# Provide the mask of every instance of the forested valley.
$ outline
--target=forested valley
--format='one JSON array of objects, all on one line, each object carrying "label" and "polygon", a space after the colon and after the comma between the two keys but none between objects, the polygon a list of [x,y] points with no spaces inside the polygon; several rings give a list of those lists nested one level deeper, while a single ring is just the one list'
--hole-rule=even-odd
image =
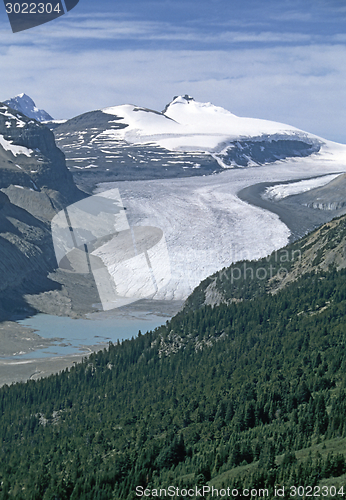
[{"label": "forested valley", "polygon": [[217,488],[267,488],[272,499],[276,485],[315,486],[332,485],[324,498],[342,496],[346,474],[346,270],[330,265],[328,269],[315,269],[304,274],[273,294],[257,293],[249,298],[219,305],[185,309],[162,327],[96,353],[71,369],[45,379],[1,387],[0,392],[0,465],[1,499],[36,500],[86,500],[135,499],[138,485],[151,491],[172,485],[183,488],[209,484]]}]

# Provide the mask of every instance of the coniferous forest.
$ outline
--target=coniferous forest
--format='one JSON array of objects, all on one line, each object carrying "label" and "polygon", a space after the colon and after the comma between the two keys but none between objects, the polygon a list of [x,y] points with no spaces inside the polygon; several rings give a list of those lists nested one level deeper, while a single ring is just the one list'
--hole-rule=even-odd
[{"label": "coniferous forest", "polygon": [[[244,489],[252,489],[251,498],[304,498],[312,496],[343,498],[346,488],[346,270],[337,271],[331,265],[329,270],[307,273],[274,294],[258,293],[253,299],[183,311],[160,328],[96,353],[71,369],[45,379],[1,387],[0,392],[0,484],[0,499],[37,500],[95,500],[155,498],[171,485],[177,488],[174,498],[225,498],[224,492],[229,488],[229,498],[249,498]],[[207,485],[218,490],[219,495],[206,491],[200,497],[197,489]]]}]

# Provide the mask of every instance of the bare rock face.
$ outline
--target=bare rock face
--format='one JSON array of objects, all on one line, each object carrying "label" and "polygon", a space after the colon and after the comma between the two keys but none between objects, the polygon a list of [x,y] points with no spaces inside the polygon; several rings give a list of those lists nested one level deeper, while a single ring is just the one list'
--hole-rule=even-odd
[{"label": "bare rock face", "polygon": [[7,201],[2,204],[0,210],[0,300],[0,319],[7,313],[25,311],[26,307],[24,302],[21,298],[23,294],[46,289],[49,285],[47,273],[55,267],[55,259],[48,224],[40,221],[26,211],[11,203],[5,194],[1,193],[1,198],[6,196]]},{"label": "bare rock face", "polygon": [[50,130],[36,121],[27,117],[5,105],[0,104],[0,277],[0,320],[17,313],[22,314],[31,309],[23,298],[25,294],[38,293],[58,286],[47,278],[49,272],[55,269],[56,263],[50,229],[50,221],[57,211],[82,198],[83,194],[76,188],[71,175],[66,167],[64,155],[56,146],[53,134]]}]

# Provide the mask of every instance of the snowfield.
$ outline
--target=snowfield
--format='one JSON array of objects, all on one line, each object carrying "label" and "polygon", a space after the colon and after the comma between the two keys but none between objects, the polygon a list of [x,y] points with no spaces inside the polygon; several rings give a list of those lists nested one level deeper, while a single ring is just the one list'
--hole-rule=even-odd
[{"label": "snowfield", "polygon": [[103,113],[114,115],[122,120],[117,119],[115,123],[124,123],[128,127],[118,130],[106,130],[98,138],[114,140],[123,140],[131,144],[154,144],[172,151],[200,152],[222,152],[227,144],[237,139],[273,135],[279,136],[308,137],[316,137],[291,126],[275,122],[258,119],[239,117],[221,107],[215,106],[210,103],[201,103],[188,96],[179,96],[174,99],[162,113],[131,105],[122,105],[102,109]]},{"label": "snowfield", "polygon": [[339,145],[285,124],[259,119],[239,117],[227,110],[209,103],[196,102],[191,96],[177,96],[160,112],[129,104],[110,107],[85,113],[53,128],[57,143],[66,155],[67,165],[73,175],[78,186],[87,193],[92,193],[99,182],[133,181],[208,175],[228,169],[243,169],[272,164],[281,160],[310,157],[318,159],[324,158],[326,162],[335,161],[335,155],[346,156],[346,146]]},{"label": "snowfield", "polygon": [[[158,227],[163,231],[167,246],[171,271],[171,281],[153,295],[155,299],[178,300],[185,299],[202,280],[213,273],[232,263],[245,259],[258,259],[287,244],[290,232],[286,225],[282,223],[277,215],[241,201],[237,196],[237,192],[246,187],[262,182],[280,182],[308,178],[346,171],[346,161],[344,154],[344,148],[340,148],[340,155],[330,153],[329,162],[324,155],[275,163],[257,168],[230,170],[211,176],[180,179],[108,183],[100,184],[96,192],[100,193],[115,188],[119,189],[130,226],[147,226]],[[107,261],[112,262],[112,255],[107,255]],[[167,266],[167,262],[162,262],[163,269]]]}]

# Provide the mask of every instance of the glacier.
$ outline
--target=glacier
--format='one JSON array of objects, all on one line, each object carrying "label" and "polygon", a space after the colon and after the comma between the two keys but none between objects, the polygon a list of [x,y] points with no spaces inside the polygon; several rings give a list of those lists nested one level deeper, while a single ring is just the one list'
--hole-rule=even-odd
[{"label": "glacier", "polygon": [[[262,182],[281,182],[333,174],[346,171],[346,157],[342,155],[328,162],[322,157],[289,160],[259,167],[253,169],[229,170],[210,176],[173,179],[111,183],[101,183],[96,190],[98,194],[118,187],[126,211],[129,224],[133,226],[152,226],[160,228],[165,236],[171,268],[171,280],[167,285],[156,292],[152,298],[159,300],[184,300],[200,282],[208,276],[232,263],[246,259],[251,260],[263,257],[287,244],[290,236],[290,230],[276,214],[249,204],[239,199],[237,193],[243,188]],[[111,262],[113,256],[109,255],[107,259]],[[167,262],[162,262],[163,269]]]}]

